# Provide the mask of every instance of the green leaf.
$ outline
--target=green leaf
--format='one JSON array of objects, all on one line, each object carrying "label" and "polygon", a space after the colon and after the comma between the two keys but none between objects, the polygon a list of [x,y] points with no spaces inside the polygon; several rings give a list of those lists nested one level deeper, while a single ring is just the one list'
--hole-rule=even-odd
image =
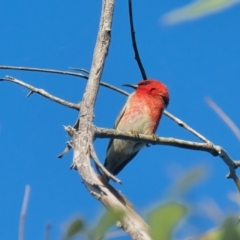
[{"label": "green leaf", "polygon": [[221,10],[226,9],[235,4],[239,3],[239,1],[235,0],[196,0],[198,1],[194,1],[187,5],[176,9],[164,15],[162,19],[165,24],[173,24],[188,20],[190,20],[204,16],[204,15],[214,13]]},{"label": "green leaf", "polygon": [[78,218],[71,222],[67,230],[67,232],[65,238],[65,239],[69,239],[76,235],[77,234],[78,234],[83,230],[84,224],[82,220]]},{"label": "green leaf", "polygon": [[239,240],[240,238],[240,229],[238,225],[237,224],[237,220],[233,218],[227,218],[221,227],[215,230],[213,230],[209,232],[200,238],[199,240]]},{"label": "green leaf", "polygon": [[172,202],[165,204],[155,209],[149,214],[148,219],[150,225],[152,229],[152,235],[153,239],[157,240],[161,239],[162,240],[167,240],[171,239],[171,236],[173,231],[176,226],[183,218],[187,213],[187,209],[184,205],[173,202]]},{"label": "green leaf", "polygon": [[224,240],[229,239],[234,240],[238,240],[240,239],[240,235],[239,228],[237,225],[237,220],[233,218],[230,218],[226,220],[223,225],[222,230],[223,230],[221,238],[218,239],[220,240]]},{"label": "green leaf", "polygon": [[99,240],[103,238],[107,230],[119,221],[120,221],[123,216],[123,213],[117,212],[108,212],[104,214],[95,227],[95,228],[90,231],[89,235],[89,239],[92,240]]}]

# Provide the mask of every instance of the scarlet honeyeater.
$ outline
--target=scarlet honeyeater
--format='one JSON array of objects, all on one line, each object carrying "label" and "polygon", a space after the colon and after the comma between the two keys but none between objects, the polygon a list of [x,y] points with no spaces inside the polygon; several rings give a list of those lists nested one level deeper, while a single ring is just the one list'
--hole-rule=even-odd
[{"label": "scarlet honeyeater", "polygon": [[[125,86],[133,87],[135,90],[128,98],[120,113],[116,120],[114,127],[115,129],[124,131],[150,135],[155,133],[157,128],[164,109],[169,103],[169,95],[167,87],[159,81],[150,79],[140,81],[137,85],[126,84]],[[142,143],[128,140],[111,139],[108,146],[107,150],[106,159],[104,165],[107,170],[114,175],[118,174],[137,154],[146,143]]]}]

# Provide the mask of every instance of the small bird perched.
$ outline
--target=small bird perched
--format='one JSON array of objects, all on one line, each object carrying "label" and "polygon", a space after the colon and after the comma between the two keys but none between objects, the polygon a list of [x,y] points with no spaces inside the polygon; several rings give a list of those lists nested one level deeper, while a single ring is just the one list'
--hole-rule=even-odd
[{"label": "small bird perched", "polygon": [[[115,129],[124,131],[129,132],[134,132],[136,133],[150,135],[155,133],[157,128],[164,109],[168,105],[169,101],[169,95],[167,87],[159,81],[150,79],[140,81],[137,85],[127,84],[123,86],[128,86],[133,88],[136,90],[128,98],[117,118],[114,127]],[[146,143],[142,143],[133,141],[126,140],[112,139],[109,142],[105,161],[104,166],[108,171],[114,175],[117,175],[137,154]]]}]

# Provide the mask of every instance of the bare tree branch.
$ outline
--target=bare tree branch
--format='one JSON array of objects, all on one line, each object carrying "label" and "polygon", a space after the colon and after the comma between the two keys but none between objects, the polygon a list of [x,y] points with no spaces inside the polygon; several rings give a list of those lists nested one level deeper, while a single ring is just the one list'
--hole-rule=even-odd
[{"label": "bare tree branch", "polygon": [[124,132],[119,130],[113,129],[100,128],[96,128],[96,137],[101,138],[110,138],[135,141],[146,143],[146,144],[159,145],[173,146],[175,147],[193,150],[204,151],[209,153],[213,155],[214,156],[218,156],[219,154],[219,149],[214,145],[210,142],[206,143],[201,143],[189,141],[181,140],[183,139],[170,138],[158,137],[150,135],[138,134],[138,136],[134,135],[130,132]]},{"label": "bare tree branch", "polygon": [[151,239],[149,235],[149,227],[133,210],[130,206],[122,203],[106,184],[105,186],[100,178],[96,176],[90,164],[91,152],[91,145],[94,139],[95,134],[93,124],[92,122],[94,117],[94,107],[98,91],[105,60],[107,55],[110,42],[110,36],[112,20],[112,16],[114,7],[114,0],[102,0],[102,11],[98,35],[93,57],[89,78],[81,104],[81,111],[79,115],[79,122],[78,129],[73,132],[72,140],[74,153],[73,160],[82,178],[85,185],[90,193],[105,206],[108,210],[124,213],[121,222],[121,226],[133,239],[140,240],[144,240]]},{"label": "bare tree branch", "polygon": [[105,167],[104,169],[104,167],[99,160],[93,146],[92,144],[91,149],[91,156],[95,163],[98,169],[99,167],[103,173],[109,178],[118,183],[121,183],[121,181],[110,173]]},{"label": "bare tree branch", "polygon": [[24,231],[26,215],[27,211],[27,207],[29,199],[30,191],[30,185],[26,185],[25,190],[23,201],[20,217],[19,228],[19,240],[24,240]]},{"label": "bare tree branch", "polygon": [[26,96],[30,96],[33,93],[37,93],[51,100],[61,104],[62,105],[66,106],[70,108],[72,108],[76,110],[80,110],[80,104],[77,104],[69,102],[54,96],[42,89],[41,89],[34,87],[33,86],[23,82],[15,78],[10,76],[6,76],[6,78],[0,78],[0,81],[9,81],[20,85],[30,90],[30,93]]},{"label": "bare tree branch", "polygon": [[221,146],[214,145],[213,143],[206,139],[206,143],[201,143],[189,141],[185,141],[180,139],[159,137],[148,135],[138,134],[137,137],[131,133],[117,130],[114,129],[96,128],[95,133],[96,137],[103,138],[111,138],[127,140],[148,143],[156,145],[164,145],[171,146],[188,149],[193,150],[204,151],[209,153],[214,156],[219,156],[229,168],[229,173],[227,174],[227,178],[232,178],[240,193],[240,181],[236,173],[236,168],[240,167],[240,161],[234,161]]},{"label": "bare tree branch", "polygon": [[137,62],[143,78],[145,81],[147,78],[147,76],[141,61],[137,46],[137,45],[135,37],[135,33],[133,21],[132,6],[132,1],[130,0],[128,0],[129,10],[130,25],[131,33],[132,43],[135,55],[135,59]]},{"label": "bare tree branch", "polygon": [[[30,96],[34,92],[59,103],[74,109],[79,110],[80,105],[78,104],[71,103],[56,97],[46,92],[45,90],[36,88],[17,79],[9,76],[1,79],[0,80],[13,82],[30,89],[30,93],[27,95]],[[182,148],[185,148],[199,150],[203,147],[203,151],[207,151],[206,150],[205,146],[198,145],[201,143],[195,143],[181,140],[177,139],[171,139],[174,141],[163,142],[160,144],[164,144]],[[174,116],[165,110],[164,114],[174,121],[180,126],[184,128],[193,134],[206,143],[210,146],[211,142],[195,130],[190,127],[184,122],[178,118]],[[207,102],[220,116],[230,127],[238,137],[239,130],[236,126],[216,104],[212,100],[208,99]],[[55,70],[44,69],[34,68],[16,67],[8,66],[0,66],[0,68],[12,69],[17,70],[25,70],[36,71],[56,73],[69,75],[80,76],[82,77],[82,75],[76,74],[74,73]],[[104,83],[103,86],[107,86],[109,88],[121,93],[125,95],[129,95],[130,94],[114,86],[110,85]],[[229,178],[233,178],[236,185],[239,188],[238,178],[232,172],[230,168]],[[156,144],[153,140],[147,139],[148,143]],[[240,161],[235,161],[235,165],[238,166],[240,165]],[[62,157],[67,151],[64,151],[62,155],[61,153],[58,157]],[[67,150],[71,149],[68,144]]]},{"label": "bare tree branch", "polygon": [[240,181],[236,173],[236,168],[240,165],[236,164],[240,161],[233,161],[232,159],[222,147],[218,146],[217,147],[219,151],[219,157],[221,157],[221,158],[229,168],[229,172],[226,177],[229,178],[233,179],[234,182],[240,194]]},{"label": "bare tree branch", "polygon": [[[46,97],[61,104],[77,110],[79,110],[81,105],[77,104],[71,103],[56,97],[48,93],[44,90],[42,89],[38,89],[30,85],[23,82],[12,77],[9,77],[5,78],[1,78],[0,80],[14,82],[31,90],[30,94],[28,94],[28,96],[32,94],[33,91],[42,95],[46,94],[48,95],[44,97]],[[168,111],[164,110],[164,114],[168,117],[174,121],[180,126],[187,130],[196,136],[204,142],[208,143],[208,140],[195,130],[193,129],[184,122],[170,113]],[[45,69],[33,68],[18,67],[6,66],[0,66],[0,69],[4,67],[8,69],[21,70],[27,70],[32,69],[29,71],[38,71],[45,72],[58,73],[65,72],[62,74],[68,74],[72,72],[66,72],[62,71]],[[100,81],[100,85],[102,85],[108,88],[123,94],[127,96],[129,95],[129,93],[121,89],[107,83],[101,82]],[[58,157],[62,157],[61,153]],[[35,91],[33,90],[31,89],[35,89]]]},{"label": "bare tree branch", "polygon": [[181,127],[182,127],[200,139],[204,142],[209,143],[211,142],[205,138],[205,137],[189,126],[184,122],[170,113],[168,111],[164,110],[164,114],[168,117],[174,121]]},{"label": "bare tree branch", "polygon": [[[108,209],[112,211],[123,212],[124,214],[121,220],[121,226],[133,239],[142,240],[151,239],[149,232],[150,232],[148,225],[135,213],[128,201],[120,201],[120,194],[110,185],[105,183],[100,177],[96,175],[91,166],[91,159],[94,159],[98,167],[105,173],[105,170],[98,159],[92,144],[95,137],[104,138],[112,138],[129,140],[160,145],[165,145],[188,149],[205,151],[215,156],[219,156],[229,168],[229,172],[226,178],[232,178],[240,193],[240,181],[236,173],[236,168],[240,166],[240,161],[234,161],[222,147],[215,145],[199,133],[190,127],[185,123],[168,112],[164,110],[164,114],[174,121],[180,126],[184,128],[202,140],[205,143],[201,143],[170,138],[158,138],[141,134],[137,137],[129,133],[119,131],[112,129],[97,128],[93,126],[94,108],[98,90],[100,84],[128,96],[128,93],[109,84],[100,81],[106,56],[110,42],[110,37],[112,17],[114,5],[114,0],[102,0],[103,4],[100,26],[91,69],[89,76],[78,73],[48,69],[19,67],[7,66],[0,66],[0,69],[22,70],[42,72],[70,75],[89,79],[81,105],[81,112],[79,113],[78,124],[73,129],[71,135],[72,141],[68,143],[67,149],[60,156],[73,147],[74,153],[73,161],[79,172],[88,191]],[[14,82],[31,90],[29,96],[33,93],[37,93],[56,102],[74,109],[79,110],[80,104],[71,103],[56,97],[48,93],[44,90],[36,88],[12,77],[8,76],[0,80]],[[141,72],[144,79],[148,78],[147,77],[140,58],[137,47],[133,22],[131,0],[129,0],[129,10],[132,40],[135,56]],[[22,213],[23,225],[20,219],[19,236],[19,240],[23,239],[23,230],[25,215]],[[85,69],[71,68],[75,70],[88,73]],[[118,182],[120,181],[110,174],[109,177]]]},{"label": "bare tree branch", "polygon": [[81,68],[79,68],[69,67],[69,69],[82,72],[89,74],[89,71],[85,69]]},{"label": "bare tree branch", "polygon": [[61,158],[72,149],[72,145],[71,141],[67,141],[66,144],[67,145],[63,151],[57,156],[57,158]]},{"label": "bare tree branch", "polygon": [[1,67],[0,65],[0,69],[18,70],[31,71],[33,71],[45,73],[51,73],[64,75],[68,75],[80,77],[86,79],[88,79],[88,76],[84,75],[80,73],[77,73],[68,71],[64,71],[52,69],[36,68],[29,67],[17,66],[12,66],[2,65]]},{"label": "bare tree branch", "polygon": [[[84,78],[84,79],[88,79],[88,76],[78,73],[66,71],[57,70],[53,69],[49,69],[35,68],[26,67],[18,66],[0,66],[0,69],[20,70],[29,71],[33,71],[47,73],[52,73],[56,74],[67,75]],[[125,95],[129,95],[127,92],[110,84],[101,81],[100,84],[101,85],[105,87],[113,90],[123,94]]]}]

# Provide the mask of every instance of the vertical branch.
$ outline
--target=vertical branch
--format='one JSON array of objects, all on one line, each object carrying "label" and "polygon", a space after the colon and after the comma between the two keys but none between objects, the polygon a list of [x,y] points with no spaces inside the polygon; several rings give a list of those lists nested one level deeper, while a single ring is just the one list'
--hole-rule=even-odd
[{"label": "vertical branch", "polygon": [[131,33],[132,43],[135,55],[135,59],[137,62],[143,78],[145,81],[147,78],[147,76],[141,61],[137,46],[135,35],[134,25],[133,22],[132,5],[132,1],[130,0],[128,0],[129,11],[130,25]]},{"label": "vertical branch", "polygon": [[19,230],[19,240],[24,240],[24,229],[26,216],[27,208],[30,192],[30,186],[28,185],[26,185],[25,190],[23,201],[20,217]]},{"label": "vertical branch", "polygon": [[74,157],[74,162],[78,169],[79,173],[82,177],[85,183],[92,185],[97,182],[97,178],[92,169],[90,163],[90,148],[92,141],[93,143],[94,132],[92,127],[92,123],[94,115],[94,107],[97,96],[98,91],[101,77],[103,70],[105,60],[107,55],[110,42],[110,36],[114,4],[114,0],[103,0],[101,17],[98,35],[96,44],[93,56],[92,66],[90,71],[89,78],[81,104],[81,111],[79,114],[79,124],[78,131],[80,134],[76,133],[73,137]]},{"label": "vertical branch", "polygon": [[114,7],[114,0],[102,0],[102,10],[100,23],[97,40],[94,51],[92,64],[86,88],[81,103],[81,111],[78,118],[79,124],[77,130],[73,129],[71,134],[72,138],[72,144],[74,153],[73,158],[74,163],[77,168],[79,173],[82,178],[85,185],[90,194],[102,203],[108,210],[123,213],[123,217],[120,219],[122,228],[135,240],[149,240],[151,239],[149,234],[150,230],[148,225],[135,213],[130,204],[129,207],[127,200],[124,203],[118,200],[120,195],[110,184],[105,185],[92,169],[90,159],[91,161],[91,148],[95,135],[95,129],[92,122],[94,117],[94,107],[99,87],[100,80],[103,70],[105,60],[107,55],[110,42],[110,37],[112,18]]}]

